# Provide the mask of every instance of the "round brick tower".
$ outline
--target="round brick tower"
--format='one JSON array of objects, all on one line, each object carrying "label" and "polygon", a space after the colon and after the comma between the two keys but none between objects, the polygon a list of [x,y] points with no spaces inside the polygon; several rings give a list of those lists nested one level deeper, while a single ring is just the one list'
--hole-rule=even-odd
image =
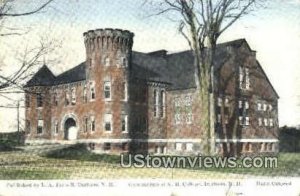
[{"label": "round brick tower", "polygon": [[96,29],[84,33],[84,39],[86,50],[86,73],[87,87],[90,98],[90,111],[95,119],[95,132],[88,137],[92,139],[99,139],[103,141],[104,148],[108,149],[111,151],[119,151],[118,147],[126,150],[129,139],[128,133],[130,129],[129,125],[130,109],[128,102],[129,98],[129,72],[131,65],[131,57],[134,34],[126,30],[114,29]]}]

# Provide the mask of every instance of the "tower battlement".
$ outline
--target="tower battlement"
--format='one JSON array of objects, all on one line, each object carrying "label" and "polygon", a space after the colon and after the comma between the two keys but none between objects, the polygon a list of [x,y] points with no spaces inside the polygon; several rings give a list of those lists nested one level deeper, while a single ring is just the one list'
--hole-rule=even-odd
[{"label": "tower battlement", "polygon": [[104,29],[89,30],[83,34],[84,38],[84,40],[87,51],[90,51],[96,49],[96,48],[101,49],[119,49],[123,50],[127,48],[131,49],[133,42],[134,33],[131,32],[127,30],[116,29],[108,28]]}]

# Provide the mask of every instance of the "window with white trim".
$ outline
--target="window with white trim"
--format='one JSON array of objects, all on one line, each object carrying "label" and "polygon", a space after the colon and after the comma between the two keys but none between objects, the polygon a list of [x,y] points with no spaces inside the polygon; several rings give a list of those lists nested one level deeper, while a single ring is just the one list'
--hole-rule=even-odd
[{"label": "window with white trim", "polygon": [[154,101],[154,117],[158,117],[159,102],[159,97],[158,90],[156,89],[154,89],[154,94],[153,92],[154,97],[153,95]]},{"label": "window with white trim", "polygon": [[261,126],[263,125],[262,118],[258,118],[258,125]]},{"label": "window with white trim", "polygon": [[75,105],[76,101],[76,89],[74,86],[71,90],[71,101],[72,105]]},{"label": "window with white trim", "polygon": [[264,125],[267,126],[268,126],[268,119],[266,118],[264,118]]},{"label": "window with white trim", "polygon": [[249,126],[250,122],[249,117],[245,117],[245,125],[248,126]]},{"label": "window with white trim", "polygon": [[160,100],[161,106],[160,116],[163,118],[165,117],[165,96],[166,98],[165,94],[165,90],[161,90],[160,98],[161,102]]},{"label": "window with white trim", "polygon": [[110,99],[111,101],[111,82],[109,81],[104,81],[104,96],[105,100],[109,101]]},{"label": "window with white trim", "polygon": [[43,107],[43,97],[41,93],[37,93],[36,97],[37,95],[37,107]]},{"label": "window with white trim", "polygon": [[104,117],[104,127],[105,131],[112,131],[112,114],[105,114]]},{"label": "window with white trim", "polygon": [[175,124],[180,124],[181,122],[181,114],[179,113],[175,113]]},{"label": "window with white trim", "polygon": [[44,125],[44,121],[41,119],[38,120],[37,129],[37,134],[42,134],[43,132]]},{"label": "window with white trim", "polygon": [[191,95],[187,95],[186,97],[185,95],[185,106],[191,106],[192,104],[192,99]]},{"label": "window with white trim", "polygon": [[186,123],[188,124],[192,124],[193,117],[192,113],[187,113],[186,116]]},{"label": "window with white trim", "polygon": [[95,122],[95,118],[96,117],[92,116],[90,118],[90,131],[93,132],[94,132],[96,127],[94,126],[96,125]]},{"label": "window with white trim", "polygon": [[84,85],[83,90],[83,102],[86,103],[87,103],[87,89],[86,85]]},{"label": "window with white trim", "polygon": [[106,67],[110,66],[110,58],[108,57],[106,57],[104,61],[104,63]]},{"label": "window with white trim", "polygon": [[174,102],[175,107],[180,107],[181,105],[180,97],[175,97]]},{"label": "window with white trim", "polygon": [[88,131],[88,120],[89,122],[88,117],[84,117],[84,129],[83,129],[85,133]]},{"label": "window with white trim", "polygon": [[55,120],[54,125],[54,134],[57,135],[59,131],[59,125],[57,120]]},{"label": "window with white trim", "polygon": [[273,108],[271,104],[270,103],[268,108],[270,112],[271,111],[272,111]]},{"label": "window with white trim", "polygon": [[249,72],[249,68],[245,67],[239,66],[239,85],[240,89],[242,89],[249,90],[250,88],[250,81]]},{"label": "window with white trim", "polygon": [[123,101],[127,101],[128,97],[128,95],[127,90],[128,92],[127,82],[123,82],[122,85],[122,99]]},{"label": "window with white trim", "polygon": [[263,111],[267,111],[267,104],[264,103],[263,106]]},{"label": "window with white trim", "polygon": [[262,110],[262,104],[261,103],[257,103],[257,110],[260,111]]},{"label": "window with white trim", "polygon": [[269,121],[269,126],[272,127],[274,126],[274,122],[272,118],[270,118]]},{"label": "window with white trim", "polygon": [[128,115],[122,115],[121,118],[121,126],[122,132],[128,132]]},{"label": "window with white trim", "polygon": [[53,94],[53,105],[56,106],[58,105],[58,99],[57,95],[58,95],[57,91],[55,90]]},{"label": "window with white trim", "polygon": [[221,107],[222,105],[222,98],[218,97],[218,106]]},{"label": "window with white trim", "polygon": [[240,109],[243,108],[243,101],[241,100],[239,100],[239,104],[238,104]]},{"label": "window with white trim", "polygon": [[221,114],[217,114],[217,122],[220,123],[221,123]]},{"label": "window with white trim", "polygon": [[90,100],[95,100],[96,96],[96,95],[95,92],[96,94],[95,89],[95,83],[96,82],[92,81],[90,83]]}]

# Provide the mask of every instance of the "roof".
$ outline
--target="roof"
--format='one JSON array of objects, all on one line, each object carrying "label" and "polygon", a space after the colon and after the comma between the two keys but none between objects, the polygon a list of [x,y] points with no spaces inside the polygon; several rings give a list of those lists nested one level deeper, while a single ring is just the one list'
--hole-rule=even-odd
[{"label": "roof", "polygon": [[55,76],[53,74],[46,65],[43,65],[33,77],[26,83],[25,87],[34,86],[49,86],[53,84],[53,81],[55,81]]},{"label": "roof", "polygon": [[[147,53],[132,51],[132,63],[131,70],[135,78],[153,82],[158,82],[170,84],[169,89],[171,90],[188,89],[196,87],[194,79],[194,60],[192,51],[189,50],[176,53],[168,54],[166,50],[161,50]],[[45,64],[25,86],[47,86],[56,85],[86,80],[86,65],[84,62],[67,71],[55,77]],[[244,43],[249,50],[253,51],[250,47],[245,39],[238,39],[230,42],[222,43],[217,45],[217,49],[215,55],[216,57],[214,62],[216,71],[225,63],[230,56],[228,49],[228,46],[238,48]],[[264,74],[278,97],[278,95],[267,77],[265,73]]]}]

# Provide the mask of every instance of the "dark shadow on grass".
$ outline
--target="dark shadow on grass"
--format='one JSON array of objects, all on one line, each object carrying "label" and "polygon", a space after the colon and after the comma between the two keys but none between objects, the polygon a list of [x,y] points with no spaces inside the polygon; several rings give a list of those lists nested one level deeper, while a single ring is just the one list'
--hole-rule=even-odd
[{"label": "dark shadow on grass", "polygon": [[44,157],[57,159],[70,160],[89,161],[96,162],[100,162],[114,164],[120,164],[120,159],[118,155],[104,154],[97,154],[92,152],[87,149],[86,145],[82,144],[76,144],[65,148],[51,151],[46,153],[42,155]]}]

